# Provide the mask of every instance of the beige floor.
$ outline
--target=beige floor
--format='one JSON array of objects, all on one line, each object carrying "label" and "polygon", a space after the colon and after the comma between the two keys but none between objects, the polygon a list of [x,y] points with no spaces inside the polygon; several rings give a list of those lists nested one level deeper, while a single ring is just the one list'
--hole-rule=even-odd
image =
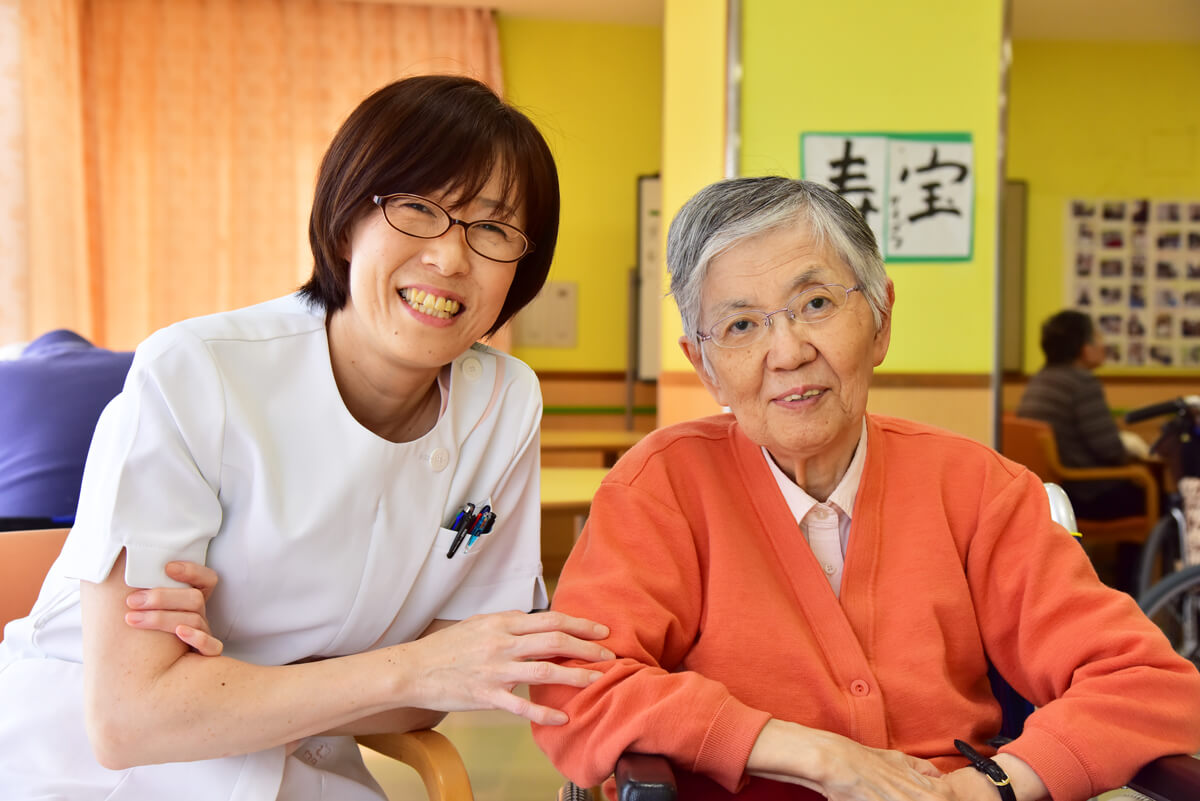
[{"label": "beige floor", "polygon": [[[563,780],[533,742],[529,725],[523,720],[502,712],[451,713],[438,728],[458,747],[468,769],[476,801],[553,801]],[[363,753],[368,767],[387,792],[389,801],[419,801],[427,797],[418,775],[409,767],[364,749]]]}]

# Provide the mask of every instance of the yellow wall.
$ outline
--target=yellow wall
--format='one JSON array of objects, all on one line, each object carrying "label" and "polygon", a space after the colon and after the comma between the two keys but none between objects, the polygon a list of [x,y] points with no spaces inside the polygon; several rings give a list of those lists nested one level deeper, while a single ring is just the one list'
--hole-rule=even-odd
[{"label": "yellow wall", "polygon": [[1002,0],[914,0],[892,3],[863,0],[744,0],[742,173],[799,176],[799,136],[805,131],[971,132],[974,144],[975,176],[974,260],[960,263],[888,265],[897,295],[891,350],[879,372],[988,373],[993,365],[993,315]]},{"label": "yellow wall", "polygon": [[[725,139],[726,35],[726,0],[664,0],[663,136],[660,144],[663,155],[663,220],[669,222],[684,203],[701,188],[723,177]],[[691,373],[692,369],[676,342],[683,333],[678,310],[669,297],[662,306],[662,370]],[[664,292],[669,285],[664,263]]]},{"label": "yellow wall", "polygon": [[514,347],[514,353],[537,370],[621,371],[625,369],[628,270],[636,263],[637,176],[660,171],[662,84],[662,31],[659,27],[553,21],[500,15],[498,21],[506,97],[527,112],[545,135],[555,155],[559,171],[563,205],[558,244],[549,280],[578,282],[578,335],[576,348]]},{"label": "yellow wall", "polygon": [[1023,41],[1015,43],[1010,88],[1008,176],[1028,182],[1024,370],[1032,373],[1043,363],[1038,341],[1041,321],[1064,306],[1063,285],[1065,206],[1070,197],[1200,197],[1200,105],[1195,100],[1200,81],[1200,44]]}]

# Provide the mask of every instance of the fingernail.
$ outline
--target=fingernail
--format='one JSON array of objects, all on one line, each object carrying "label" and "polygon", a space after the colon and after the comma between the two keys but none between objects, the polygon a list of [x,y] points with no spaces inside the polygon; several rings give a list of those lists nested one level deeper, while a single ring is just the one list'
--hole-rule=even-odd
[{"label": "fingernail", "polygon": [[609,632],[608,627],[602,624],[596,623],[593,627],[596,634],[602,637],[608,636]]},{"label": "fingernail", "polygon": [[611,660],[615,659],[615,654],[611,651],[605,648],[602,652],[604,660]]},{"label": "fingernail", "polygon": [[589,673],[589,683],[593,683],[603,676],[602,672],[594,671]]},{"label": "fingernail", "polygon": [[552,716],[552,720],[547,725],[562,725],[568,722],[569,718],[566,714],[561,711]]},{"label": "fingernail", "polygon": [[130,594],[127,598],[127,605],[132,608],[141,608],[145,606],[147,602],[147,593],[140,591]]},{"label": "fingernail", "polygon": [[141,613],[137,612],[130,612],[126,614],[125,619],[128,624],[137,624],[143,622],[145,616]]}]

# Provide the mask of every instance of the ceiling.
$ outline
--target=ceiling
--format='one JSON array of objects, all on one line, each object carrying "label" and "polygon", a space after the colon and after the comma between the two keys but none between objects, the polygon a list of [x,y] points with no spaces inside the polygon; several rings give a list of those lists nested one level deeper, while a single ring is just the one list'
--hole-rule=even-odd
[{"label": "ceiling", "polygon": [[[1012,33],[1014,39],[1117,41],[1200,41],[1200,0],[1042,0],[1012,0]],[[516,16],[575,21],[649,25],[662,25],[664,0],[371,0],[375,2],[396,2],[444,6],[490,6],[503,13]]]}]

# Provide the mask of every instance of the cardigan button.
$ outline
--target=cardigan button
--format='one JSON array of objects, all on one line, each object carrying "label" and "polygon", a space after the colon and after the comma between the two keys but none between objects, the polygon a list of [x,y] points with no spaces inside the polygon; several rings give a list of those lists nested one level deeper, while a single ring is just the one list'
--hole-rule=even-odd
[{"label": "cardigan button", "polygon": [[854,680],[850,685],[850,690],[854,696],[864,697],[870,694],[870,686],[865,680]]}]

